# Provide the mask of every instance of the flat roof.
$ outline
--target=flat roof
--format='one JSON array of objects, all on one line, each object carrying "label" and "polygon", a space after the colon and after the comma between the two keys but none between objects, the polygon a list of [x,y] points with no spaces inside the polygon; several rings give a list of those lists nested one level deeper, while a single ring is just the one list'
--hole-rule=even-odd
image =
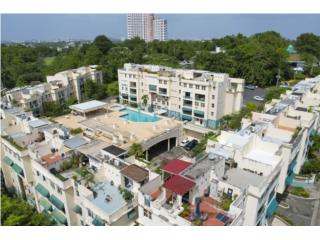
[{"label": "flat roof", "polygon": [[266,177],[255,174],[248,171],[246,171],[240,168],[232,168],[228,170],[227,171],[226,173],[227,179],[225,180],[224,181],[243,190],[247,188],[248,185],[251,185],[257,187],[263,182]]},{"label": "flat roof", "polygon": [[74,149],[79,148],[79,147],[88,143],[85,139],[79,136],[76,136],[72,138],[65,141],[64,144],[67,147],[71,149]]},{"label": "flat roof", "polygon": [[29,126],[33,128],[37,128],[48,125],[48,122],[40,119],[36,119],[38,120],[33,120],[28,122]]},{"label": "flat roof", "polygon": [[172,177],[163,184],[163,187],[182,196],[183,195],[193,188],[195,186],[195,182],[185,178],[178,175],[175,175]]},{"label": "flat roof", "polygon": [[102,108],[107,104],[104,102],[99,101],[95,100],[91,100],[93,101],[84,102],[84,103],[77,104],[70,106],[71,109],[79,112],[83,112],[83,113],[97,110]]},{"label": "flat roof", "polygon": [[116,186],[112,185],[108,182],[100,182],[95,185],[92,189],[96,194],[94,199],[90,201],[99,208],[108,214],[111,214],[115,212],[122,207],[126,205],[126,201],[123,199],[122,194],[121,194]]},{"label": "flat roof", "polygon": [[180,173],[191,165],[191,163],[181,160],[172,160],[167,164],[161,167],[160,169],[166,172],[173,174],[178,174]]},{"label": "flat roof", "polygon": [[102,149],[105,151],[115,156],[119,156],[126,152],[127,151],[123,149],[114,145],[109,145],[111,146],[108,146]]},{"label": "flat roof", "polygon": [[128,177],[133,180],[140,183],[149,177],[149,172],[145,169],[134,164],[133,164],[126,167],[122,170],[121,169],[121,174],[122,174],[127,177]]}]

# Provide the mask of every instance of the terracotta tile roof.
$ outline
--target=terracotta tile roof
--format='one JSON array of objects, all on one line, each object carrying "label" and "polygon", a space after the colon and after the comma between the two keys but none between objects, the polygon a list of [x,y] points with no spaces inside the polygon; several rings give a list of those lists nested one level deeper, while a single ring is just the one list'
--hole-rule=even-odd
[{"label": "terracotta tile roof", "polygon": [[172,160],[167,164],[161,167],[160,169],[166,172],[177,175],[178,174],[180,173],[191,165],[191,163],[181,160]]},{"label": "terracotta tile roof", "polygon": [[62,157],[57,153],[54,154],[50,153],[49,154],[42,156],[42,161],[44,161],[46,166],[54,164],[55,163],[62,160]]},{"label": "terracotta tile roof", "polygon": [[121,174],[122,174],[127,177],[137,182],[141,182],[143,181],[149,177],[149,172],[145,169],[134,164],[133,164],[131,165],[130,165],[121,170]]},{"label": "terracotta tile roof", "polygon": [[182,196],[195,186],[195,183],[192,181],[178,175],[176,175],[172,177],[164,183],[163,187]]}]

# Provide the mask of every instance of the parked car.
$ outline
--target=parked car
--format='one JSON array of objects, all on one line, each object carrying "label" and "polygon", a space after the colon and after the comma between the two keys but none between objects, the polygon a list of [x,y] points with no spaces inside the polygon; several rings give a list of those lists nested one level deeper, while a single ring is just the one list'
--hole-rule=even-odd
[{"label": "parked car", "polygon": [[189,151],[193,149],[198,143],[198,141],[194,139],[192,140],[188,143],[186,144],[184,148]]},{"label": "parked car", "polygon": [[265,99],[263,97],[259,96],[254,96],[253,99],[257,101],[262,101]]},{"label": "parked car", "polygon": [[181,147],[185,147],[190,141],[190,140],[186,138],[185,140],[184,138],[183,142],[182,140],[180,144]]},{"label": "parked car", "polygon": [[250,84],[248,85],[246,85],[245,88],[250,90],[254,90],[258,88],[258,86]]}]

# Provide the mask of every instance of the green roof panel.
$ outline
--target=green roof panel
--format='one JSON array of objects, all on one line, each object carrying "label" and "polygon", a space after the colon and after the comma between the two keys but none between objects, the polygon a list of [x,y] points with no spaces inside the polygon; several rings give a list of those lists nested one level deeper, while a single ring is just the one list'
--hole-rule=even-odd
[{"label": "green roof panel", "polygon": [[13,162],[9,157],[5,156],[4,159],[4,161],[7,165],[12,166],[14,163]]},{"label": "green roof panel", "polygon": [[52,215],[55,220],[59,223],[65,225],[67,225],[67,221],[66,217],[62,214],[56,209],[55,209],[52,211]]},{"label": "green roof panel", "polygon": [[52,206],[48,201],[46,198],[42,198],[39,202],[40,205],[47,211],[52,211]]},{"label": "green roof panel", "polygon": [[93,225],[98,226],[105,226],[105,224],[103,220],[102,220],[98,217],[94,218],[94,220],[92,222]]},{"label": "green roof panel", "polygon": [[62,211],[65,211],[64,204],[64,203],[52,194],[49,199],[52,204],[56,207]]},{"label": "green roof panel", "polygon": [[81,215],[82,213],[82,208],[78,205],[76,205],[73,209],[74,212]]},{"label": "green roof panel", "polygon": [[22,176],[24,176],[24,173],[22,168],[18,165],[14,163],[12,166],[13,170],[18,174]]},{"label": "green roof panel", "polygon": [[50,197],[50,193],[49,192],[42,184],[38,183],[35,188],[41,195],[48,198]]}]

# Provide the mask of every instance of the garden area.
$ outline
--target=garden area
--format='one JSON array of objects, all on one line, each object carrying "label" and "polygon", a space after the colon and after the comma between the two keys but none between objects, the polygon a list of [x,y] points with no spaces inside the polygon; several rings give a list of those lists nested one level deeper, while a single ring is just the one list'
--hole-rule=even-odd
[{"label": "garden area", "polygon": [[289,187],[289,189],[288,190],[290,194],[301,197],[305,198],[309,198],[310,196],[310,192],[305,189],[306,188],[300,187]]}]

